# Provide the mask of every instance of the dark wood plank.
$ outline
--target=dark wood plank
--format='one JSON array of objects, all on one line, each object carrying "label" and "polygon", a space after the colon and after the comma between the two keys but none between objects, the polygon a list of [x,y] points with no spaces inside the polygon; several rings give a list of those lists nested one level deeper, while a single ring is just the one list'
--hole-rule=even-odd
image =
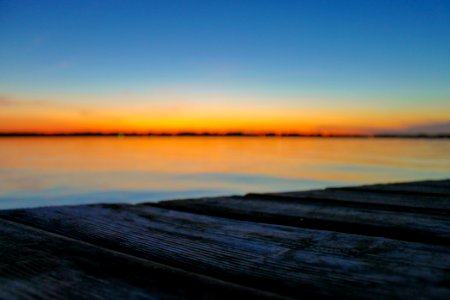
[{"label": "dark wood plank", "polygon": [[448,196],[429,195],[406,194],[388,191],[354,189],[337,188],[332,189],[292,192],[261,194],[254,194],[260,196],[266,196],[287,197],[293,199],[298,199],[302,201],[308,200],[323,201],[330,203],[339,202],[343,204],[356,205],[361,204],[386,209],[390,209],[394,211],[406,211],[429,214],[439,214],[450,215],[450,200]]},{"label": "dark wood plank", "polygon": [[250,221],[309,228],[320,229],[390,238],[409,241],[445,245],[450,246],[450,217],[440,215],[429,215],[403,211],[400,215],[397,211],[386,210],[378,208],[344,205],[336,205],[336,203],[325,203],[318,201],[292,201],[286,198],[280,197],[266,198],[255,195],[251,197],[224,197],[160,202],[152,205],[165,208],[202,214]]},{"label": "dark wood plank", "polygon": [[450,295],[450,252],[448,247],[407,242],[382,238],[292,227],[247,222],[180,212],[147,206],[103,205],[104,206],[59,207],[1,212],[2,217],[135,256],[248,286],[292,297],[334,297],[350,299],[361,298],[374,299],[411,298],[448,299]]},{"label": "dark wood plank", "polygon": [[413,182],[409,183],[399,183],[385,184],[365,185],[354,187],[332,188],[330,189],[354,189],[364,191],[373,191],[393,193],[403,194],[424,195],[429,195],[433,196],[435,195],[450,198],[450,188],[445,186],[434,185],[426,184],[422,182]]},{"label": "dark wood plank", "polygon": [[228,299],[233,297],[277,299],[282,297],[271,294],[225,282],[204,276],[187,272],[139,258],[120,253],[13,222],[0,220],[0,299],[180,299],[217,298]]},{"label": "dark wood plank", "polygon": [[430,186],[443,187],[449,189],[450,189],[450,179],[446,179],[448,180],[431,180],[414,182],[414,184],[417,184],[426,186]]}]

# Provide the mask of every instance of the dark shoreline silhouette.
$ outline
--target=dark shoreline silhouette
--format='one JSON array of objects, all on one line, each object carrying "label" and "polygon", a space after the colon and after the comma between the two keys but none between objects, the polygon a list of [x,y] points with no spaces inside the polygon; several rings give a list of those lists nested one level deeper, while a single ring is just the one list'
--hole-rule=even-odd
[{"label": "dark shoreline silhouette", "polygon": [[202,132],[198,133],[194,132],[178,132],[174,133],[166,132],[149,132],[145,133],[125,132],[111,132],[107,133],[93,132],[54,133],[19,132],[6,132],[0,133],[0,138],[3,137],[126,137],[179,137],[306,137],[329,138],[416,138],[439,139],[446,139],[450,138],[450,133],[438,134],[403,134],[389,133],[367,134],[331,134],[315,133],[311,134],[299,133],[275,133],[271,132],[261,133],[257,133],[234,131],[222,133],[212,132]]}]

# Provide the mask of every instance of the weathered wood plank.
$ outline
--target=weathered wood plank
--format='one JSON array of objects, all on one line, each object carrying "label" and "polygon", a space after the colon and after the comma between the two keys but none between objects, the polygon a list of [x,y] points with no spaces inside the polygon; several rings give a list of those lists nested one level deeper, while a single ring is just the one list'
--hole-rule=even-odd
[{"label": "weathered wood plank", "polygon": [[450,179],[446,179],[448,180],[430,180],[414,182],[410,183],[411,184],[415,184],[427,186],[446,187],[444,188],[450,189]]},{"label": "weathered wood plank", "polygon": [[450,188],[446,186],[432,185],[421,182],[413,182],[409,183],[399,183],[385,184],[365,185],[353,187],[333,188],[329,189],[346,189],[366,191],[373,191],[395,193],[403,194],[426,195],[432,195],[443,196],[449,198],[450,196]]},{"label": "weathered wood plank", "polygon": [[250,221],[293,226],[305,228],[312,228],[384,237],[409,241],[446,245],[450,245],[450,217],[440,215],[428,215],[411,212],[404,212],[400,214],[396,211],[386,210],[376,208],[342,205],[334,203],[292,201],[281,197],[266,198],[255,195],[251,197],[225,197],[169,201],[164,201],[152,205],[165,208],[216,216]]},{"label": "weathered wood plank", "polygon": [[328,203],[339,202],[342,204],[356,205],[360,204],[383,208],[401,212],[406,211],[429,214],[439,214],[450,215],[450,198],[446,196],[430,195],[404,194],[388,191],[348,189],[340,188],[338,189],[332,189],[292,192],[261,194],[254,194],[260,196],[265,196],[287,197],[292,199],[321,201],[328,201]]},{"label": "weathered wood plank", "polygon": [[180,212],[153,207],[120,205],[105,205],[105,206],[59,207],[1,212],[2,217],[64,235],[135,256],[252,287],[294,297],[337,297],[349,299],[362,298],[372,299],[389,298],[409,298],[448,299],[450,295],[450,253],[448,247],[430,245],[335,232],[247,222]]},{"label": "weathered wood plank", "polygon": [[0,220],[0,299],[151,299],[220,298],[227,299],[234,297],[240,297],[257,299],[264,298],[269,299],[282,298],[275,295],[210,278],[121,253],[113,251],[13,222]]}]

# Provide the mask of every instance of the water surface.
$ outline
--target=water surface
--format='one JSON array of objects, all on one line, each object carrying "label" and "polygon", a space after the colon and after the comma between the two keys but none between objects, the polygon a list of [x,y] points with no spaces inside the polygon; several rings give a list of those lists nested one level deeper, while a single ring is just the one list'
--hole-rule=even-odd
[{"label": "water surface", "polygon": [[0,209],[10,208],[105,202],[125,202],[132,203],[192,197],[298,190],[357,184],[446,178],[450,177],[450,140],[406,139],[316,138],[208,137],[127,137],[123,138],[105,137],[39,137],[35,138],[0,138]]}]

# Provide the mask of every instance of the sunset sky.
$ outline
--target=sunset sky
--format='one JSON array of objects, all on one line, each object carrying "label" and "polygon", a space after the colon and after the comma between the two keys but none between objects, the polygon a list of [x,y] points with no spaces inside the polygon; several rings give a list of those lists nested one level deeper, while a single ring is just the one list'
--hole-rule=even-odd
[{"label": "sunset sky", "polygon": [[450,1],[413,0],[363,1],[212,1],[50,1],[0,0],[0,132],[151,131],[246,131],[364,133],[388,131],[437,131],[450,132]]}]

